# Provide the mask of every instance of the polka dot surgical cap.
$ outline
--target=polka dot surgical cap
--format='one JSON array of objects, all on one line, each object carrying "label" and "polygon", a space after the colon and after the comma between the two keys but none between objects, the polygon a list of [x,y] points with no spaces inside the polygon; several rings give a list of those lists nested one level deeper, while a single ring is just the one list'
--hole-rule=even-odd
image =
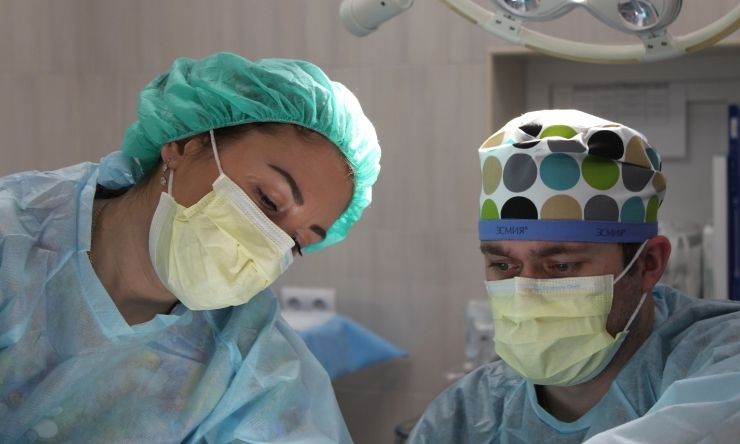
[{"label": "polka dot surgical cap", "polygon": [[482,177],[482,188],[480,199],[479,240],[533,240],[620,243],[639,243],[657,234],[657,213],[666,191],[666,182],[661,170],[661,159],[642,134],[628,127],[575,110],[546,110],[527,113],[511,121],[485,141],[479,149]]}]

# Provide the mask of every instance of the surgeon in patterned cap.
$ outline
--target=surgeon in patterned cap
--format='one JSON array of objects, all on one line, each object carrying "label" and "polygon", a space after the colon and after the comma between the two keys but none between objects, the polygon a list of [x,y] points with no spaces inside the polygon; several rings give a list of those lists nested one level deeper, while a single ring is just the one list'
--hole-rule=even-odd
[{"label": "surgeon in patterned cap", "polygon": [[[486,268],[486,287],[493,313],[495,353],[502,359],[476,369],[436,397],[410,436],[411,443],[546,442],[550,443],[623,442],[696,442],[708,432],[735,438],[740,430],[740,419],[734,419],[740,405],[740,304],[700,300],[658,283],[670,255],[670,241],[658,234],[657,215],[667,187],[659,156],[644,135],[634,129],[575,110],[546,110],[527,113],[513,120],[486,140],[479,149],[482,178],[479,232]],[[717,416],[711,420],[701,411],[711,401]],[[726,426],[716,427],[716,421],[725,421]]]}]

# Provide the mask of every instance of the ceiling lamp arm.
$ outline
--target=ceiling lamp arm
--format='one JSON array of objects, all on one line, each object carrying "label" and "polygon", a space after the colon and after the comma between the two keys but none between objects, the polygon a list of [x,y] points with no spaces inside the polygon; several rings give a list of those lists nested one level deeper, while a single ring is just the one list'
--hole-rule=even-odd
[{"label": "ceiling lamp arm", "polygon": [[560,58],[583,62],[609,64],[622,64],[661,60],[697,51],[713,44],[740,28],[740,4],[726,15],[708,26],[687,35],[673,38],[664,30],[639,34],[644,44],[609,45],[588,44],[547,35],[525,28],[520,22],[507,15],[493,12],[480,6],[471,0],[440,0],[454,12],[487,31],[512,43],[524,46],[538,52]]},{"label": "ceiling lamp arm", "polygon": [[676,45],[682,50],[687,53],[692,53],[710,46],[731,34],[740,27],[740,3],[728,13],[713,23],[691,33],[681,36],[675,37]]}]

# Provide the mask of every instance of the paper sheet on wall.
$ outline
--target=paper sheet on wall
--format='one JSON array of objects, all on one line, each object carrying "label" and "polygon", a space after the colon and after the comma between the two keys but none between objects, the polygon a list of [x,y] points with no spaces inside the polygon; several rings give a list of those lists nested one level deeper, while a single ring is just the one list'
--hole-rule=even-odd
[{"label": "paper sheet on wall", "polygon": [[587,84],[556,85],[552,86],[552,108],[575,108],[631,127],[643,133],[663,158],[682,158],[686,156],[686,101],[684,85],[679,83],[659,82],[643,83]]},{"label": "paper sheet on wall", "polygon": [[713,293],[705,295],[704,298],[719,299],[729,299],[728,254],[728,222],[727,205],[728,201],[727,174],[727,156],[713,156],[712,161],[712,179],[713,221],[712,246],[713,254],[709,259],[712,265],[712,273]]}]

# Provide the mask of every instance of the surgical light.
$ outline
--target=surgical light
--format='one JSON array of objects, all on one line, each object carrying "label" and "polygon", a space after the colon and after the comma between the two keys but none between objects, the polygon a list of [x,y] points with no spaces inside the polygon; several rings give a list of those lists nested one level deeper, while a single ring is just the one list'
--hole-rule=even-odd
[{"label": "surgical light", "polygon": [[655,25],[658,21],[658,13],[651,1],[633,0],[629,0],[627,1],[620,1],[617,8],[621,16],[627,24],[632,25],[635,29],[642,30],[647,29]]},{"label": "surgical light", "polygon": [[406,10],[412,6],[414,0],[344,0],[340,5],[340,17],[346,28],[353,34],[359,37],[364,36],[376,30],[379,25]]},{"label": "surgical light", "polygon": [[505,0],[505,4],[511,9],[520,13],[534,11],[538,9],[540,5],[540,0]]},{"label": "surgical light", "polygon": [[548,0],[493,0],[497,7],[505,14],[509,14],[519,18],[524,21],[528,20],[535,21],[546,21],[555,19],[563,15],[576,7],[578,2],[574,1]]},{"label": "surgical light", "polygon": [[[661,60],[695,52],[712,45],[740,28],[740,4],[714,22],[696,31],[680,36],[672,36],[667,29],[680,13],[683,0],[491,0],[492,10],[487,9],[472,0],[440,0],[454,12],[487,31],[508,41],[554,57],[593,63],[634,63]],[[635,36],[641,40],[641,44],[609,45],[586,43],[554,37],[528,29],[523,23],[530,21],[547,21],[557,19],[577,7],[583,8],[596,18],[612,28]],[[340,6],[340,14],[345,25],[354,35],[364,36],[376,29],[381,23],[406,10],[412,5],[413,0],[343,0]]]}]

